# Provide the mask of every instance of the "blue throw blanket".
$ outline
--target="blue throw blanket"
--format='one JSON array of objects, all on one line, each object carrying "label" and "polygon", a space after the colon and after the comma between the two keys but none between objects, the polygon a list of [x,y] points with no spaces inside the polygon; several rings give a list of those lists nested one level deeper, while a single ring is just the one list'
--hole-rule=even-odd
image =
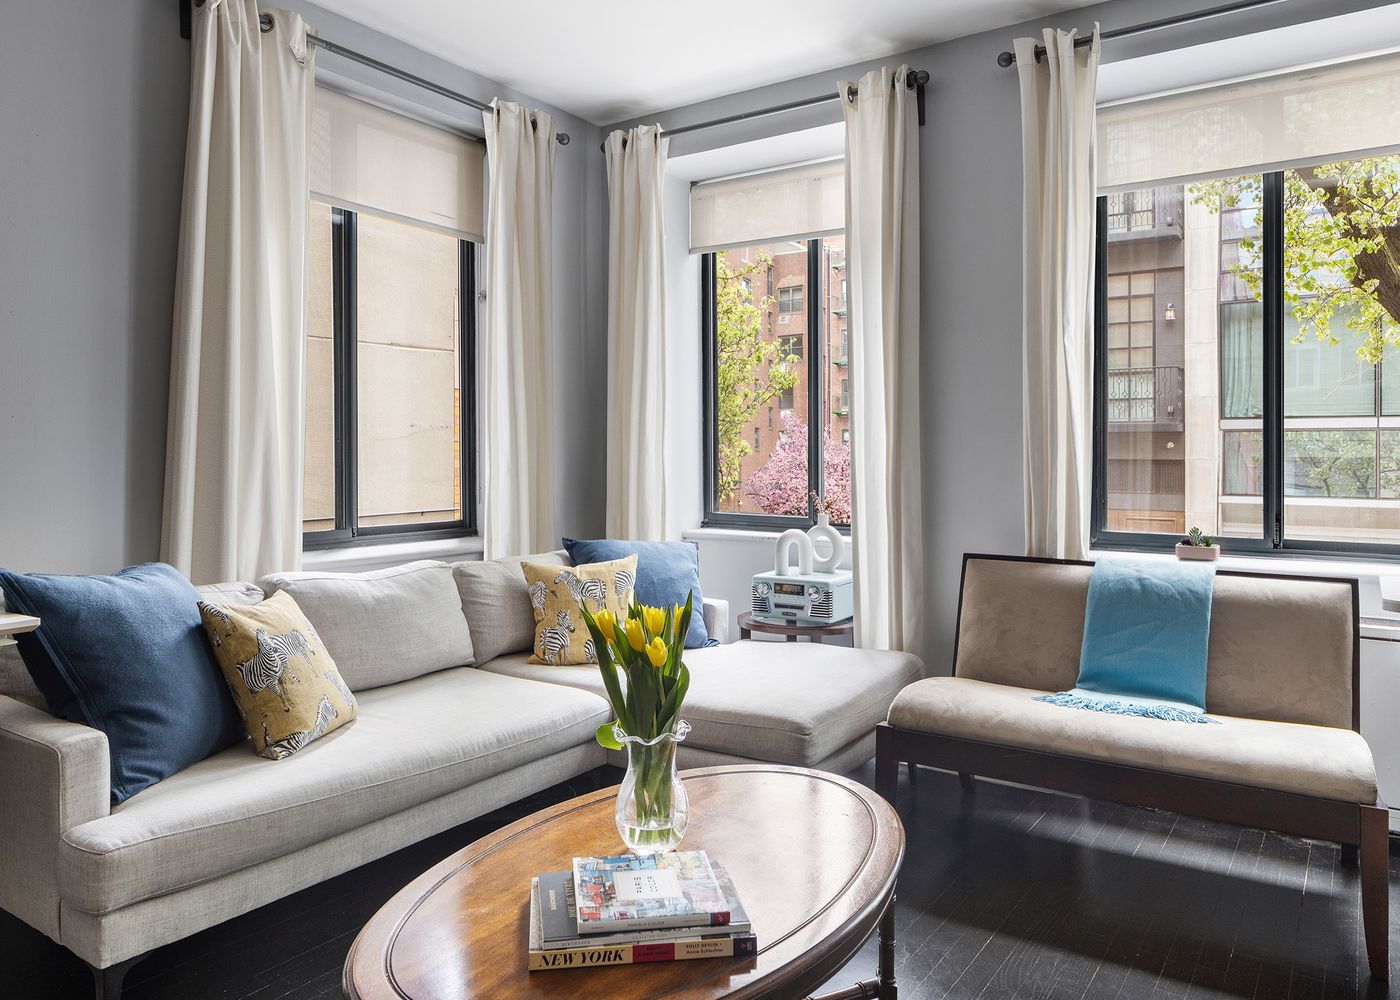
[{"label": "blue throw blanket", "polygon": [[1214,722],[1204,714],[1209,630],[1214,570],[1212,563],[1103,557],[1094,565],[1087,601],[1078,682],[1073,690],[1036,698],[1054,704],[1111,713],[1199,723]]}]

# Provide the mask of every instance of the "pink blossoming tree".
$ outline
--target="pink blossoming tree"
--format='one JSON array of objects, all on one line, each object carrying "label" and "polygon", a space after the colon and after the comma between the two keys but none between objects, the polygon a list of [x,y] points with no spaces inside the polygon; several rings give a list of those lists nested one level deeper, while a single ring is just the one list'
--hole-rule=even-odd
[{"label": "pink blossoming tree", "polygon": [[[743,492],[759,509],[768,514],[806,517],[808,513],[808,428],[791,410],[782,412],[779,439],[768,462],[748,478]],[[825,497],[832,524],[850,524],[850,444],[839,441],[828,429],[823,449]]]}]

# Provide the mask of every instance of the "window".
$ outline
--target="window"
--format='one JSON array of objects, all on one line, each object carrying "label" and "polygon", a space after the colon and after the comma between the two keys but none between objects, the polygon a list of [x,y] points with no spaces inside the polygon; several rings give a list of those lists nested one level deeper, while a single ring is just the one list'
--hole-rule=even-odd
[{"label": "window", "polygon": [[307,387],[303,533],[308,545],[331,544],[413,532],[468,533],[474,528],[474,243],[425,228],[313,200],[309,243]]},{"label": "window", "polygon": [[804,308],[804,289],[801,285],[791,287],[779,288],[777,294],[778,310],[780,314],[802,312]]},{"label": "window", "polygon": [[[706,523],[746,527],[787,527],[810,522],[810,493],[815,490],[827,498],[834,523],[849,524],[850,483],[847,399],[837,359],[830,357],[830,309],[806,309],[808,286],[816,303],[831,303],[844,261],[843,237],[839,236],[770,242],[708,252],[704,254],[702,312],[706,370]],[[764,271],[771,277],[776,295],[757,302],[745,280]],[[759,418],[766,406],[766,424]]]},{"label": "window", "polygon": [[[1236,550],[1343,551],[1378,554],[1400,552],[1400,274],[1388,262],[1400,255],[1400,154],[1303,163],[1288,169],[1171,185],[1100,198],[1097,347],[1094,544],[1106,547],[1168,545],[1194,525]],[[1213,288],[1187,290],[1184,275],[1219,275]]]}]

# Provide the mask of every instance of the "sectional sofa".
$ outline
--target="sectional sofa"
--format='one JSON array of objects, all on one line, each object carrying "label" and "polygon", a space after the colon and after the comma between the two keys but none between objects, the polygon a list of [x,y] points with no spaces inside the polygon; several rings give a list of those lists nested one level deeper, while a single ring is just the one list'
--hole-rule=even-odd
[{"label": "sectional sofa", "polygon": [[[593,733],[610,715],[595,668],[530,665],[533,619],[519,559],[454,564],[421,563],[356,577],[348,591],[344,575],[303,573],[200,588],[210,601],[252,604],[278,589],[291,589],[358,697],[359,718],[287,760],[270,761],[237,744],[144,790],[117,806],[110,805],[108,743],[102,732],[49,716],[11,646],[0,655],[0,906],[70,949],[93,968],[98,998],[118,997],[126,968],[150,950],[268,903],[608,762]],[[898,692],[923,674],[919,659],[903,653],[743,641],[687,651],[692,680],[684,715],[693,727],[680,755],[683,767],[763,760],[844,772],[874,756],[874,733]],[[473,647],[445,670],[438,635],[460,632],[465,616]],[[703,614],[712,636],[727,640],[728,609],[724,602],[706,600]],[[527,558],[564,565],[568,556],[555,552]]]}]

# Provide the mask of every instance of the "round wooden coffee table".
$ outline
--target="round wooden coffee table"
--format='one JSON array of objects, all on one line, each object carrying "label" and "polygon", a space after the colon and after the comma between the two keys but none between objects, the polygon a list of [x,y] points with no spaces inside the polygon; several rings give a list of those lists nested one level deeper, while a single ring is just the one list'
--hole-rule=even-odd
[{"label": "round wooden coffee table", "polygon": [[787,642],[796,642],[801,637],[806,637],[810,642],[822,643],[824,638],[853,635],[853,619],[848,619],[842,622],[825,625],[800,625],[792,623],[779,623],[756,620],[751,612],[747,611],[737,616],[740,640],[749,639],[753,632],[785,636]]},{"label": "round wooden coffee table", "polygon": [[804,997],[840,970],[878,927],[881,935],[880,976],[829,996],[894,998],[893,909],[895,883],[904,849],[904,831],[895,810],[873,791],[838,775],[774,765],[733,765],[683,772],[692,815],[682,849],[705,849],[728,870],[752,920],[760,951],[744,959],[710,959],[562,971],[527,972],[528,896],[532,876],[570,868],[573,857],[620,853],[622,846],[612,820],[616,788],[587,794],[524,818],[459,851],[406,886],[370,920],[351,947],[344,971],[345,995],[356,1000],[440,1000],[589,997],[628,1000]]}]

